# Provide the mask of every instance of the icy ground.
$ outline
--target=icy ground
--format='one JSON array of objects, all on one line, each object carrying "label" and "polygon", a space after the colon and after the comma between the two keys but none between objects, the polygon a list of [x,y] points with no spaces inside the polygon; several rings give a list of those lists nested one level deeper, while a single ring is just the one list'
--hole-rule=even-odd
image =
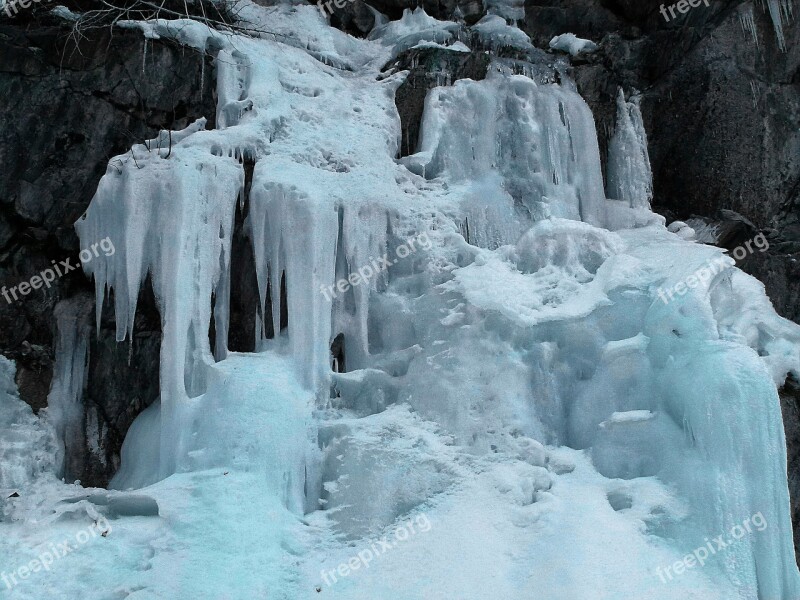
[{"label": "icy ground", "polygon": [[[12,363],[2,362],[0,489],[4,490],[0,542],[4,576],[69,541],[72,551],[0,592],[5,598],[166,599],[337,598],[557,600],[729,599],[796,600],[800,595],[791,537],[783,431],[776,388],[790,371],[800,375],[800,328],[776,315],[760,284],[738,270],[718,250],[670,233],[649,209],[651,179],[639,107],[620,96],[618,127],[608,164],[616,198],[606,199],[592,114],[571,86],[539,83],[494,62],[488,80],[435,88],[427,98],[419,153],[397,160],[400,124],[393,97],[405,74],[380,71],[402,49],[430,43],[464,52],[458,26],[415,12],[377,29],[369,40],[356,40],[326,25],[315,6],[249,7],[247,17],[280,37],[228,37],[187,21],[126,25],[217,54],[218,130],[206,130],[204,122],[148,142],[113,160],[85,216],[76,224],[83,246],[110,236],[117,252],[89,263],[100,306],[112,288],[120,341],[132,331],[138,293],[149,271],[162,316],[161,397],[131,427],[111,490],[89,490],[59,481],[57,432],[67,430],[69,411],[35,417],[15,394]],[[261,299],[254,354],[230,353],[226,347],[232,230],[237,201],[246,205]],[[657,574],[758,513],[767,522],[699,565],[664,579]],[[495,14],[478,26],[484,44],[528,48],[531,41]],[[389,269],[334,295],[322,291],[386,254]],[[687,280],[716,259],[726,267],[666,303],[657,293]],[[81,381],[81,352],[65,349],[57,358],[66,379]],[[344,335],[347,372],[332,373],[331,339]],[[280,305],[275,299],[284,274],[289,325],[280,335]],[[60,406],[74,406],[75,386],[63,385],[50,400]],[[78,544],[77,536],[104,519],[111,529]],[[244,198],[244,161],[255,162],[250,195]],[[211,349],[208,333],[212,317],[218,343]]]}]

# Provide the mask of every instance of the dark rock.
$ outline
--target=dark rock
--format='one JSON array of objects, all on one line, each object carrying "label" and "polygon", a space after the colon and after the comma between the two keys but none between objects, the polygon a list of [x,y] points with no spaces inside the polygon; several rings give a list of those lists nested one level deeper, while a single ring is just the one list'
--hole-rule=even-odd
[{"label": "dark rock", "polygon": [[791,376],[780,391],[781,406],[786,438],[788,457],[787,471],[790,495],[793,500],[791,506],[795,549],[800,548],[800,503],[795,500],[800,497],[800,384]]},{"label": "dark rock", "polygon": [[372,30],[375,24],[375,15],[371,9],[361,0],[340,0],[341,8],[332,0],[330,2],[320,3],[317,4],[325,13],[330,15],[330,24],[334,27],[358,37],[364,37]]}]

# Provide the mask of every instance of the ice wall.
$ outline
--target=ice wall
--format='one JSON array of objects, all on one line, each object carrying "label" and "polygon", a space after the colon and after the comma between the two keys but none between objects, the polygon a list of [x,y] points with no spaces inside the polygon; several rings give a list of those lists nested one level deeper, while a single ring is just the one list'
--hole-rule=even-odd
[{"label": "ice wall", "polygon": [[515,202],[526,209],[534,221],[549,216],[574,219],[596,224],[603,223],[605,199],[594,120],[590,109],[578,94],[557,85],[538,85],[527,77],[493,73],[484,81],[459,80],[450,88],[434,88],[426,99],[419,153],[405,160],[409,166],[429,179],[443,177],[453,182],[481,181],[498,172]]},{"label": "ice wall", "polygon": [[[234,45],[190,27],[150,30],[220,47],[218,131],[206,132],[200,122],[185,132],[168,132],[112,161],[88,212],[77,225],[83,246],[110,236],[118,251],[87,265],[96,280],[98,305],[113,291],[119,339],[131,334],[138,293],[147,274],[151,275],[164,329],[161,372],[162,399],[137,418],[125,442],[116,488],[141,487],[177,471],[220,479],[219,466],[248,474],[268,506],[276,497],[295,514],[331,505],[332,532],[351,539],[366,535],[463,482],[501,465],[488,498],[514,497],[513,527],[550,527],[569,466],[549,461],[541,442],[585,450],[589,475],[601,489],[593,504],[571,503],[563,515],[612,512],[643,547],[685,553],[760,510],[774,529],[774,536],[747,540],[713,569],[744,597],[796,594],[780,421],[774,385],[800,362],[791,328],[773,316],[762,291],[749,289],[748,281],[720,279],[682,301],[662,306],[656,288],[681,282],[716,251],[671,236],[656,219],[618,220],[619,234],[594,227],[609,222],[594,124],[586,103],[573,91],[494,70],[485,82],[464,81],[429,92],[419,152],[396,163],[400,124],[392,95],[401,78],[379,79],[379,70],[403,44],[450,36],[453,26],[412,13],[363,44],[327,30],[313,6],[270,7],[265,22],[293,43],[237,38]],[[227,354],[226,345],[232,219],[243,181],[242,159],[254,162],[246,226],[253,247],[260,298],[253,355]],[[621,98],[612,159],[619,200],[647,215],[649,163],[639,108]],[[434,246],[341,293],[333,286],[418,232],[430,232]],[[348,373],[331,374],[329,343],[344,333]],[[215,364],[208,341],[212,294],[218,345]],[[483,33],[506,35],[502,17],[483,21]],[[288,328],[281,332],[281,281],[286,285]],[[633,511],[626,513],[617,488],[625,484]],[[435,457],[446,453],[454,456],[447,469]],[[287,543],[294,564],[300,551]],[[231,507],[227,497],[209,505]]]},{"label": "ice wall", "polygon": [[626,101],[624,93],[620,88],[617,99],[617,113],[615,131],[609,142],[607,170],[607,194],[609,198],[626,202],[632,208],[640,208],[649,209],[653,194],[653,182],[646,136],[638,96],[633,96],[630,101]]},{"label": "ice wall", "polygon": [[[367,89],[362,81],[346,82],[319,57],[330,49],[309,50],[239,38],[235,44],[195,23],[155,22],[140,25],[149,37],[174,37],[199,49],[217,49],[218,130],[206,131],[203,118],[182,132],[162,131],[158,137],[112,160],[86,215],[76,224],[83,246],[108,236],[116,244],[116,254],[97,258],[86,270],[95,278],[98,307],[112,290],[119,341],[132,333],[137,298],[146,276],[150,275],[162,320],[161,403],[146,419],[161,432],[160,477],[173,473],[189,448],[195,403],[204,403],[213,360],[225,360],[229,313],[231,235],[237,198],[247,210],[246,230],[253,246],[260,297],[254,334],[259,351],[290,354],[304,387],[327,396],[331,336],[346,329],[354,362],[368,354],[366,331],[368,296],[381,280],[379,276],[343,296],[337,292],[336,310],[329,290],[339,264],[344,277],[385,252],[390,203],[401,194],[387,174],[400,169],[393,161],[399,142],[399,119],[393,105],[393,92],[401,80],[393,78]],[[245,160],[255,163],[249,197],[243,197]],[[289,326],[281,332],[281,284],[285,282]],[[216,346],[212,355],[208,340],[212,299]],[[154,479],[144,472],[123,478],[140,483]],[[354,148],[371,160],[353,160]],[[341,308],[353,298],[353,310]],[[269,329],[275,331],[275,339],[266,340]],[[133,436],[145,435],[136,425]]]},{"label": "ice wall", "polygon": [[[410,380],[399,396],[477,451],[512,447],[523,436],[587,451],[598,471],[611,482],[621,482],[645,515],[643,525],[655,543],[673,545],[689,552],[722,535],[731,543],[730,531],[758,513],[770,524],[763,534],[740,536],[713,565],[735,585],[741,598],[794,598],[800,593],[792,543],[782,421],[776,384],[800,368],[798,327],[776,316],[760,284],[737,270],[715,249],[686,242],[656,226],[613,233],[573,221],[551,220],[538,223],[513,247],[478,251],[473,263],[453,271],[454,279],[441,287],[456,295],[442,301],[452,311],[430,335],[443,343],[424,349],[408,368]],[[654,477],[676,490],[684,509],[669,509],[661,499],[649,499],[642,486]],[[724,266],[716,276],[702,274],[702,283],[685,295],[665,294],[716,260]],[[490,372],[481,371],[482,355],[510,357]],[[421,314],[425,305],[417,302],[414,313]],[[480,385],[470,376],[482,372]]]}]

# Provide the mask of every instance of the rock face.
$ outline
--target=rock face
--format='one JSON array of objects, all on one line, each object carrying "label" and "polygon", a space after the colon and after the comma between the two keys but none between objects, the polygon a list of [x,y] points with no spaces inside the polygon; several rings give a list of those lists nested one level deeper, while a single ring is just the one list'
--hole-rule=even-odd
[{"label": "rock face", "polygon": [[792,520],[794,532],[794,541],[796,556],[800,547],[800,502],[796,502],[800,495],[800,383],[790,378],[780,392],[782,413],[786,436],[788,459],[788,479],[790,495],[792,499]]},{"label": "rock face", "polygon": [[[27,281],[56,262],[66,260],[77,266],[79,245],[72,225],[89,203],[110,158],[165,128],[180,129],[202,115],[214,121],[213,72],[210,59],[176,46],[144,40],[140,32],[129,30],[97,30],[77,45],[68,37],[69,29],[56,21],[22,20],[23,14],[13,22],[0,20],[0,112],[7,116],[0,131],[0,204],[0,286],[11,288]],[[133,343],[116,344],[113,322],[105,316],[99,334],[91,336],[82,434],[68,441],[68,455],[77,456],[81,469],[69,468],[65,476],[90,485],[104,485],[116,469],[122,440],[133,418],[158,396],[159,319],[152,298],[143,294]],[[18,362],[17,380],[22,398],[37,410],[46,406],[53,372],[54,350],[54,309],[59,301],[81,294],[94,294],[92,285],[77,269],[14,301],[0,300],[0,352]]]}]

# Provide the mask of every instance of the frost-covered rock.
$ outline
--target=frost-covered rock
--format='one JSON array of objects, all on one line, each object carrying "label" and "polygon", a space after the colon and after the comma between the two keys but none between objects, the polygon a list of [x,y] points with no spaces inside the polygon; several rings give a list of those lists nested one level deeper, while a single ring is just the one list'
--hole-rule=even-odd
[{"label": "frost-covered rock", "polygon": [[579,38],[571,33],[564,33],[553,38],[549,43],[550,49],[559,50],[570,54],[573,56],[577,56],[581,54],[594,52],[597,48],[597,44],[590,40]]}]

